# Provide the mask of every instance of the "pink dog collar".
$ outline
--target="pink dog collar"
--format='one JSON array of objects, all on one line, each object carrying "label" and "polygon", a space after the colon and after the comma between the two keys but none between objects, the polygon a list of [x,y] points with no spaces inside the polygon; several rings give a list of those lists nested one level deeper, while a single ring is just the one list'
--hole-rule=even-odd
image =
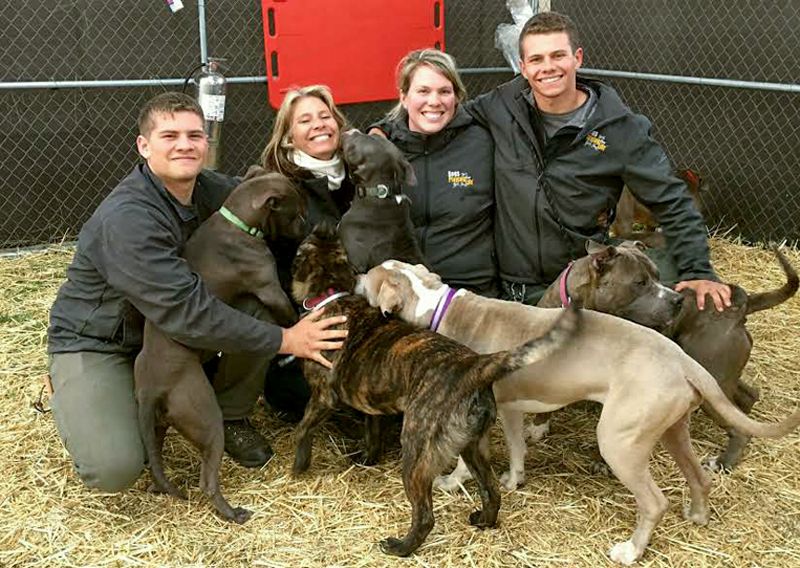
[{"label": "pink dog collar", "polygon": [[568,307],[571,303],[571,299],[569,296],[567,289],[567,279],[573,265],[573,261],[570,261],[559,277],[559,287],[560,299],[563,307]]},{"label": "pink dog collar", "polygon": [[315,311],[320,309],[329,303],[341,297],[349,295],[349,292],[336,292],[333,288],[329,288],[325,294],[312,298],[306,298],[302,303],[302,307],[307,311]]},{"label": "pink dog collar", "polygon": [[457,291],[458,290],[448,287],[448,291],[440,298],[434,311],[430,326],[430,330],[436,331],[438,328],[451,302]]}]

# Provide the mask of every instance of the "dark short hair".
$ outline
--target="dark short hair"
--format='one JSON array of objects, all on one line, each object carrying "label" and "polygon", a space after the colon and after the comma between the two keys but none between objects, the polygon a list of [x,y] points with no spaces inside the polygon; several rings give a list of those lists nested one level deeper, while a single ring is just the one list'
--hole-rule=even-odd
[{"label": "dark short hair", "polygon": [[578,31],[574,22],[567,16],[557,12],[550,11],[539,13],[530,18],[524,25],[520,33],[519,40],[519,54],[521,59],[524,58],[522,43],[524,38],[529,35],[535,35],[565,32],[569,39],[571,47],[574,53],[581,46]]},{"label": "dark short hair", "polygon": [[189,95],[178,92],[166,92],[155,96],[145,103],[138,115],[138,124],[139,134],[146,137],[150,134],[155,124],[154,117],[157,114],[173,114],[177,112],[190,112],[195,114],[204,120],[204,114],[202,109],[196,100]]}]

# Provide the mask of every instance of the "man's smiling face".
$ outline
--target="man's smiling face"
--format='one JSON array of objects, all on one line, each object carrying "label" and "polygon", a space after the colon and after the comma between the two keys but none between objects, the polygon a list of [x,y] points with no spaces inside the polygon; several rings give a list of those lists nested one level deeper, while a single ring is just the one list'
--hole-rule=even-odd
[{"label": "man's smiling face", "polygon": [[571,106],[577,95],[576,83],[577,69],[582,65],[583,55],[582,47],[573,51],[567,32],[557,32],[544,34],[530,34],[524,37],[521,43],[522,57],[520,64],[522,75],[528,80],[538,107],[545,112],[558,110]]},{"label": "man's smiling face", "polygon": [[174,113],[157,113],[152,119],[152,127],[148,133],[138,135],[137,144],[140,155],[145,158],[151,170],[169,189],[174,184],[192,184],[203,167],[208,149],[208,141],[204,129],[204,119],[193,112],[179,111]]}]

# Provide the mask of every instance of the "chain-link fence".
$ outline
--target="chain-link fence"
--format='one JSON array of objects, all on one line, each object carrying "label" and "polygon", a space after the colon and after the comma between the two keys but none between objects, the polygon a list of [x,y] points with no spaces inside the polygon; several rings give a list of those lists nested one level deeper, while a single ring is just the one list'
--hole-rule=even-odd
[{"label": "chain-link fence", "polygon": [[[84,0],[58,0],[52,3],[7,0],[0,11],[0,40],[5,60],[0,69],[0,176],[4,206],[0,215],[0,249],[72,239],[97,204],[136,162],[135,125],[138,108],[158,91],[181,88],[181,80],[200,61],[198,2],[184,1],[185,8],[172,15],[162,0],[118,0],[110,4]],[[633,108],[649,116],[676,166],[695,169],[710,186],[703,199],[709,223],[730,227],[749,240],[800,239],[800,185],[794,173],[800,163],[800,87],[793,92],[694,84],[612,77],[611,81]],[[756,3],[739,0],[709,3],[698,0],[624,2],[620,0],[551,1],[551,8],[572,15],[580,27],[586,50],[585,68],[789,84],[800,78],[800,36],[792,32],[800,26],[800,1]],[[446,49],[457,58],[471,96],[485,91],[512,77],[502,56],[493,44],[496,25],[512,20],[503,0],[445,0]],[[258,0],[216,0],[205,5],[208,54],[226,59],[224,73],[228,78],[265,76],[261,8]],[[274,114],[267,104],[267,82],[231,82],[223,131],[221,170],[235,175],[257,160],[269,134]],[[362,127],[390,109],[391,102],[343,106],[351,123]],[[130,79],[150,79],[146,86],[87,87],[85,81],[122,81]],[[355,81],[360,70],[351,69]]]}]

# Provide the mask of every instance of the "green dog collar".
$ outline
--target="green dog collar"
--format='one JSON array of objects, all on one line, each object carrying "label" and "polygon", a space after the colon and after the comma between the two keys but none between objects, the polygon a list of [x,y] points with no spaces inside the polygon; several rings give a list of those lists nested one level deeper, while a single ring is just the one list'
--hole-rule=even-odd
[{"label": "green dog collar", "polygon": [[220,214],[233,225],[250,235],[260,239],[264,238],[264,233],[259,229],[254,227],[250,227],[246,224],[227,208],[223,206],[219,209]]}]

